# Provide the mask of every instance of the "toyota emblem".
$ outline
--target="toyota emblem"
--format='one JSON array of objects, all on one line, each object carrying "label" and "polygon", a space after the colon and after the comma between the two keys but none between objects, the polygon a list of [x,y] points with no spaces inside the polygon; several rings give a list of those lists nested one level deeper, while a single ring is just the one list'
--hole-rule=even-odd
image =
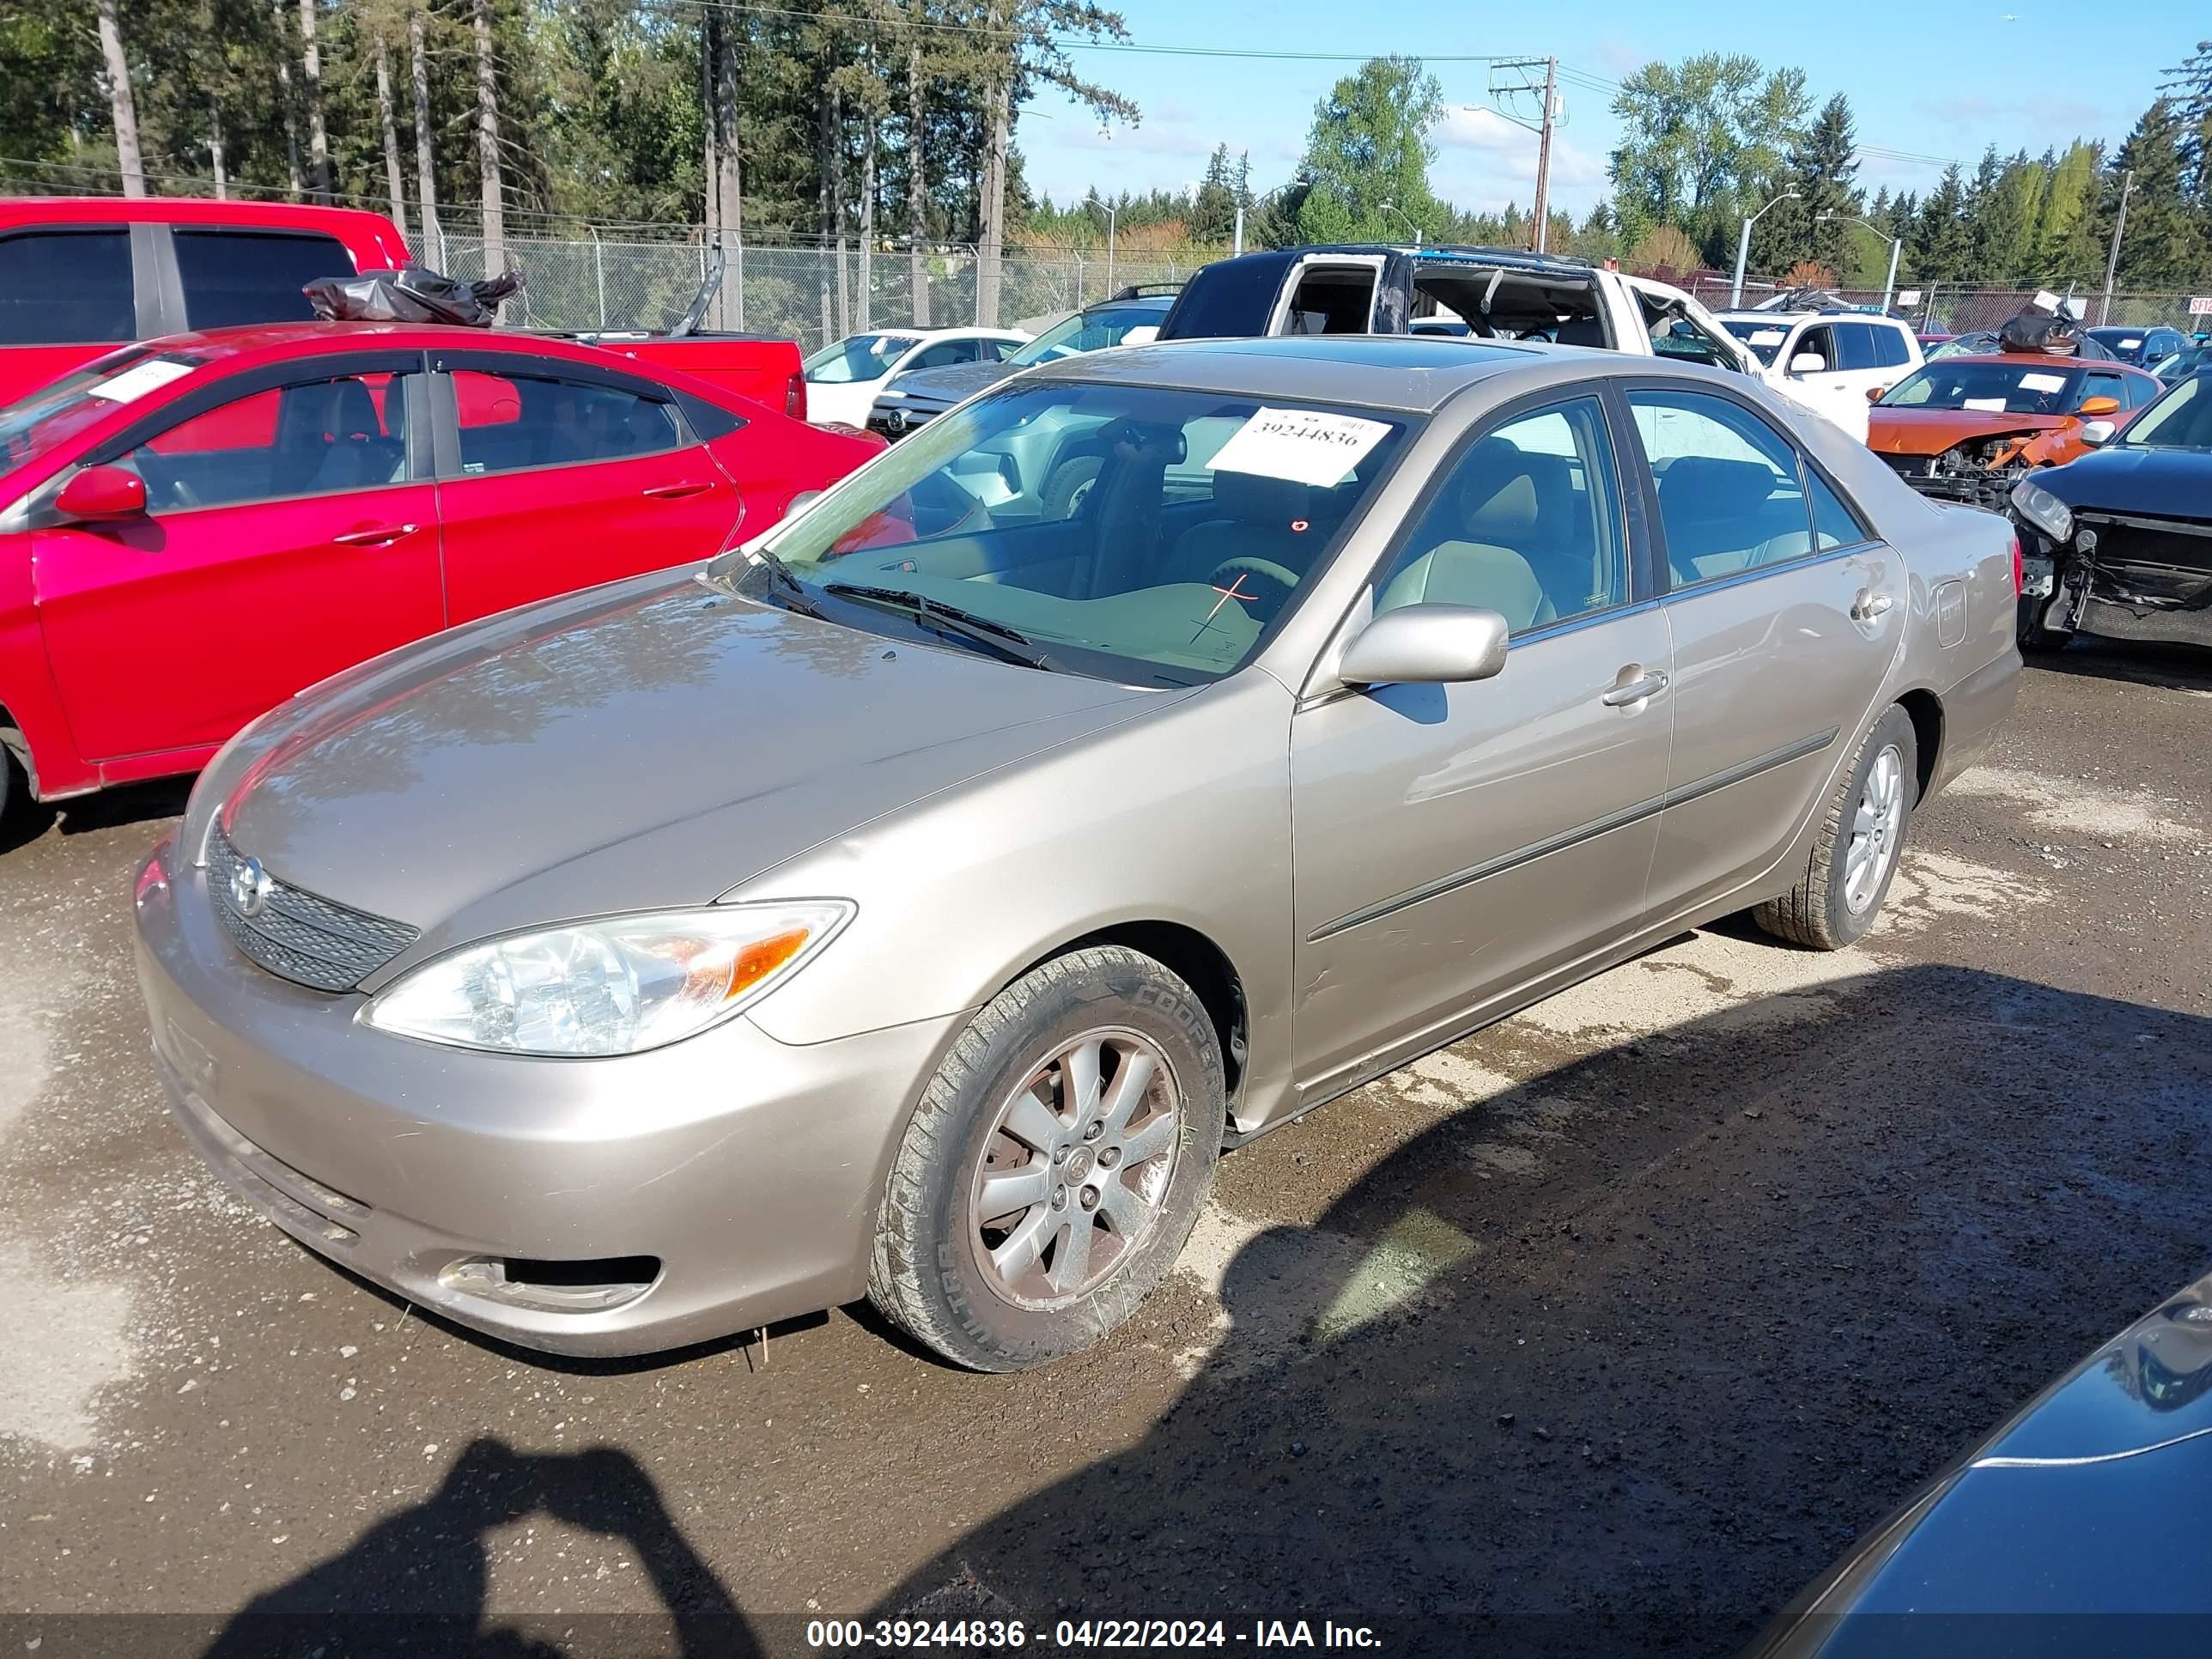
[{"label": "toyota emblem", "polygon": [[247,858],[236,869],[231,880],[231,894],[239,914],[249,920],[258,917],[263,911],[276,884],[256,859]]}]

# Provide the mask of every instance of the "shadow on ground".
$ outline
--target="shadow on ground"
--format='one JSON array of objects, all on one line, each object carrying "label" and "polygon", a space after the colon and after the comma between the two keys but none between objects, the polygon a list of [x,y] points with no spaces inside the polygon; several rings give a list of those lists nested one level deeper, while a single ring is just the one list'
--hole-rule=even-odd
[{"label": "shadow on ground", "polygon": [[[883,1612],[946,1603],[1038,1623],[1072,1614],[1225,1617],[1232,1632],[1259,1619],[1381,1617],[1411,1652],[1729,1653],[1814,1573],[2040,1384],[2199,1272],[2212,1255],[2212,1188],[2197,1178],[2212,1128],[2212,1021],[1959,969],[1911,968],[1848,979],[1812,999],[1768,1000],[1564,1066],[1459,1115],[1381,1162],[1313,1228],[1266,1231],[1236,1255],[1223,1293],[1232,1326],[1150,1437],[981,1525],[882,1600]],[[1525,1152],[1524,1174],[1501,1172],[1497,1146]]]},{"label": "shadow on ground", "polygon": [[12,805],[0,826],[0,856],[29,844],[58,827],[63,835],[75,835],[175,816],[183,811],[195,777],[185,776],[116,787],[52,803],[26,801]]}]

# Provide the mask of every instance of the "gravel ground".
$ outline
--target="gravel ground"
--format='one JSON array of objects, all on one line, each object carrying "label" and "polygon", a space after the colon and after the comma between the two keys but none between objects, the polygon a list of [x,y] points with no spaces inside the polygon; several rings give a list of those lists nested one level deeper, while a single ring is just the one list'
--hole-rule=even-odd
[{"label": "gravel ground", "polygon": [[[1261,1619],[1385,1619],[1400,1649],[1725,1652],[1739,1646],[1813,1573],[2053,1373],[2212,1262],[2212,1187],[2192,1177],[2212,1126],[2210,656],[2136,644],[2081,647],[2032,673],[1997,754],[1921,814],[1885,921],[1863,947],[1830,957],[1786,950],[1734,923],[1696,933],[1386,1079],[1230,1157],[1181,1271],[1103,1351],[1015,1379],[957,1374],[901,1346],[860,1310],[647,1363],[548,1363],[430,1321],[293,1245],[206,1176],[163,1115],[129,968],[125,884],[181,792],[138,790],[82,804],[0,857],[0,1291],[11,1311],[0,1376],[0,1642],[15,1653],[380,1651],[724,1653],[802,1650],[807,1618],[957,1613],[1049,1622],[1069,1613],[1229,1620],[1231,1647]],[[356,1613],[334,1643],[233,1618]]]}]

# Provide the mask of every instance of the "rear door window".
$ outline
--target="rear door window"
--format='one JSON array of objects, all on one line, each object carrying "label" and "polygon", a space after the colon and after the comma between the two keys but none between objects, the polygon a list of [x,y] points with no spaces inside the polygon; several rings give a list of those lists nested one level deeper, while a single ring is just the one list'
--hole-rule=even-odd
[{"label": "rear door window", "polygon": [[189,328],[205,329],[251,324],[312,319],[313,313],[302,290],[307,283],[319,278],[355,275],[354,261],[337,239],[319,234],[252,232],[224,228],[175,227],[172,233]]},{"label": "rear door window", "polygon": [[1905,366],[1911,362],[1906,332],[1900,327],[1872,325],[1877,364],[1885,368]]},{"label": "rear door window", "polygon": [[1836,343],[1837,359],[1831,362],[1830,368],[1849,370],[1871,369],[1881,366],[1875,339],[1876,330],[1869,325],[1856,323],[1839,323],[1832,326],[1832,332]]},{"label": "rear door window", "polygon": [[0,237],[0,346],[127,342],[137,337],[128,231],[117,228],[30,230]]},{"label": "rear door window", "polygon": [[452,375],[458,408],[460,458],[464,474],[500,473],[545,465],[577,465],[664,453],[678,447],[683,437],[670,406],[635,392],[598,382],[544,375],[496,376],[474,370],[458,370]]},{"label": "rear door window", "polygon": [[1674,587],[1681,588],[1794,560],[1810,551],[1812,526],[1796,449],[1765,421],[1730,401],[1696,392],[1636,390],[1627,398],[1652,471]]}]

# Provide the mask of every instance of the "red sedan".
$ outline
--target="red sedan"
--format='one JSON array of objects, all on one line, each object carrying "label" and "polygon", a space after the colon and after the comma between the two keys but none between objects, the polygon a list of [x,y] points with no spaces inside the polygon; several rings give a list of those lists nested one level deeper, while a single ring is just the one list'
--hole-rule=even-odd
[{"label": "red sedan", "polygon": [[714,555],[734,538],[775,523],[799,494],[828,485],[880,447],[879,441],[822,430],[686,376],[645,373],[617,354],[559,341],[472,331],[378,325],[295,324],[182,334],[124,347],[0,410],[0,814],[26,793],[47,800],[200,767],[240,726],[312,683],[405,642],[535,599]]}]

